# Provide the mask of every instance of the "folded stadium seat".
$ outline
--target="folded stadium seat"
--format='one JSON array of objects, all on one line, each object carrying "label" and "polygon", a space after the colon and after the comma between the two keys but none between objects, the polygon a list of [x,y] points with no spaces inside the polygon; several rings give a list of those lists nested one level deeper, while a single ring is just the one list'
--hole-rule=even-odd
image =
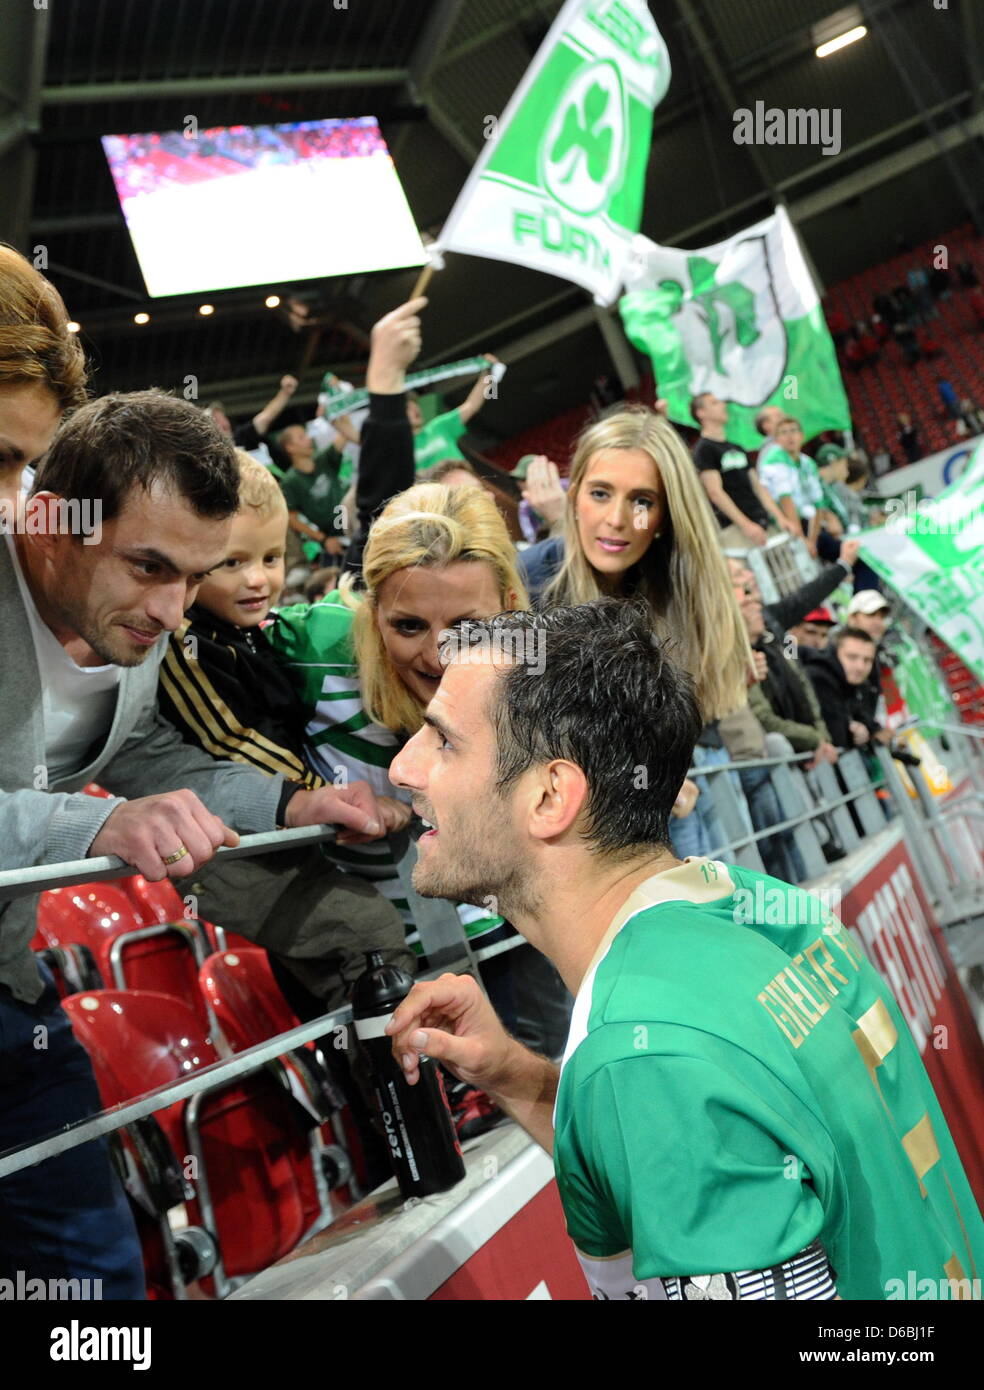
[{"label": "folded stadium seat", "polygon": [[150,989],[178,998],[195,1011],[200,1027],[209,1028],[212,1022],[198,986],[198,970],[208,951],[208,942],[200,923],[186,920],[162,922],[153,917],[148,922],[119,885],[99,882],[46,891],[40,895],[37,916],[37,937],[46,949],[75,944],[89,949],[105,985],[118,989]]},{"label": "folded stadium seat", "polygon": [[165,923],[185,921],[196,921],[204,932],[210,950],[221,950],[230,947],[250,948],[253,944],[236,933],[231,933],[206,921],[188,908],[169,878],[151,883],[140,874],[118,881],[119,885],[135,905],[145,926],[154,922]]},{"label": "folded stadium seat", "polygon": [[37,932],[35,940],[43,944],[35,945],[32,941],[32,951],[51,971],[60,999],[85,990],[103,988],[105,984],[92,952],[87,946],[71,943],[53,947],[45,946],[43,936]]},{"label": "folded stadium seat", "polygon": [[300,1025],[280,990],[270,968],[265,951],[254,947],[218,952],[209,956],[200,968],[198,981],[233,1052],[239,1052]]},{"label": "folded stadium seat", "polygon": [[[245,1276],[260,1271],[291,1251],[307,1235],[327,1224],[332,1215],[317,1159],[321,1144],[310,1136],[308,1118],[268,1064],[255,1073],[227,1081],[163,1108],[155,1116],[183,1172],[188,1220],[212,1236],[217,1247],[214,1270],[200,1281],[205,1292],[222,1298]],[[214,1045],[189,1007],[180,1001],[156,992],[105,990],[76,995],[63,1001],[75,1033],[91,1058],[103,1104],[109,1106],[135,1098],[159,1086],[180,1080],[220,1059]]]},{"label": "folded stadium seat", "polygon": [[[299,1026],[299,1020],[289,1006],[271,970],[265,950],[249,947],[213,953],[202,966],[198,975],[202,992],[232,1052],[240,1052]],[[353,1162],[359,1175],[364,1181],[365,1167],[357,1130],[317,1040],[288,1051],[280,1060],[289,1071],[293,1092],[310,1111],[322,1119],[323,1165],[330,1188],[345,1206],[351,1204],[356,1195],[351,1185]]]}]

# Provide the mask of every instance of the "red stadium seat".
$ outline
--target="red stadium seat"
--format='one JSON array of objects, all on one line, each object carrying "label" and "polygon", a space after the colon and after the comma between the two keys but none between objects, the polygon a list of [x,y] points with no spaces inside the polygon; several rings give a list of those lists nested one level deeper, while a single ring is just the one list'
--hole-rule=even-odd
[{"label": "red stadium seat", "polygon": [[142,875],[138,874],[125,879],[118,880],[117,885],[130,899],[145,924],[153,922],[166,923],[180,920],[186,917],[184,903],[170,880],[166,879],[155,882],[148,881]]},{"label": "red stadium seat", "polygon": [[231,1048],[236,1053],[298,1026],[299,1022],[280,990],[270,968],[265,951],[255,948],[220,951],[208,957],[199,972],[200,985]]},{"label": "red stadium seat", "polygon": [[[240,1277],[257,1272],[288,1253],[305,1236],[332,1218],[314,1167],[319,1144],[312,1145],[297,1104],[265,1067],[255,1073],[214,1087],[157,1111],[157,1118],[195,1193],[187,1200],[188,1218],[214,1236],[220,1254],[213,1276],[202,1283],[223,1297]],[[91,1058],[104,1106],[132,1099],[158,1086],[179,1080],[219,1059],[211,1038],[204,1033],[195,1014],[178,1000],[151,991],[104,991],[76,995],[63,1001],[74,1030]]]},{"label": "red stadium seat", "polygon": [[207,952],[207,940],[199,923],[188,921],[146,922],[123,889],[112,883],[94,883],[47,891],[40,896],[37,917],[37,937],[44,948],[58,948],[70,943],[86,947],[91,952],[104,983],[119,989],[152,989],[183,1001],[197,1013],[200,1027],[208,1028],[212,1023],[198,986],[198,969]]},{"label": "red stadium seat", "polygon": [[220,950],[233,947],[252,948],[252,943],[237,934],[198,918],[197,914],[188,908],[170,880],[166,879],[154,882],[148,881],[141,874],[117,881],[118,885],[133,902],[145,924],[149,925],[153,922],[168,923],[183,921],[198,921],[212,950]]}]

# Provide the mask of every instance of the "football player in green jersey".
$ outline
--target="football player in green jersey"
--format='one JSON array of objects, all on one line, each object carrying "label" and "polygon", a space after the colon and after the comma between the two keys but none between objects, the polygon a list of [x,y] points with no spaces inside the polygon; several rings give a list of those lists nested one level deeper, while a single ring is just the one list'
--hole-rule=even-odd
[{"label": "football player in green jersey", "polygon": [[421,894],[476,902],[494,893],[504,915],[553,962],[576,999],[562,1068],[520,1046],[505,1033],[472,980],[450,976],[415,986],[387,1026],[409,1081],[415,1082],[423,1051],[490,1093],[552,1154],[567,1224],[595,1297],[681,1299],[886,1299],[909,1278],[938,1280],[942,1296],[978,1296],[984,1229],[946,1123],[898,1005],[853,938],[811,895],[762,874],[707,859],[676,860],[668,847],[667,818],[687,770],[701,722],[691,680],[671,663],[644,616],[622,601],[603,600],[543,614],[508,614],[470,627],[446,654],[447,668],[420,730],[393,762],[391,775],[432,828],[421,839],[414,883]]}]

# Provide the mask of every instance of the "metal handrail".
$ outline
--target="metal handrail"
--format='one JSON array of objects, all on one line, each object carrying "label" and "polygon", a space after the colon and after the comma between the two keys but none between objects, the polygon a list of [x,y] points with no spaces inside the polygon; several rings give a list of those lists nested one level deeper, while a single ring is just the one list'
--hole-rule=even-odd
[{"label": "metal handrail", "polygon": [[809,750],[789,756],[777,755],[760,758],[688,768],[686,776],[690,778],[709,775],[720,772],[739,771],[765,766],[788,766],[792,764],[814,759],[816,755],[816,750]]},{"label": "metal handrail", "polygon": [[0,1178],[108,1133],[213,1086],[218,1081],[229,1081],[252,1071],[289,1051],[352,1021],[352,1009],[345,1007],[227,1058],[198,1069],[189,1077],[159,1086],[134,1100],[120,1103],[92,1116],[75,1122],[45,1139],[5,1150],[0,1156]]},{"label": "metal handrail", "polygon": [[710,851],[716,856],[735,848],[744,847],[761,839],[769,838],[799,825],[818,818],[831,810],[849,803],[870,794],[871,787],[858,787],[836,798],[824,801],[822,807],[814,806],[796,816],[774,824],[761,831],[755,831],[725,842],[721,847]]},{"label": "metal handrail", "polygon": [[[133,876],[140,871],[117,856],[96,856],[91,858],[42,866],[32,866],[0,872],[0,900],[12,899],[81,882],[93,882]],[[284,850],[322,842],[336,837],[337,826],[323,824],[312,826],[263,832],[242,836],[237,847],[219,847],[214,858],[230,859],[250,856],[260,852]]]}]

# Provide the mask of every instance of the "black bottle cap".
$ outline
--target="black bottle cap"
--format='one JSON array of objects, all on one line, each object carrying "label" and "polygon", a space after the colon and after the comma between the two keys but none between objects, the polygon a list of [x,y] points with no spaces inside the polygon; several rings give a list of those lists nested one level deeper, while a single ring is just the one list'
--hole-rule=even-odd
[{"label": "black bottle cap", "polygon": [[355,983],[352,995],[352,1006],[355,1017],[366,1017],[393,1010],[413,987],[412,977],[397,966],[386,963],[384,953],[378,950],[366,951],[367,968]]}]

